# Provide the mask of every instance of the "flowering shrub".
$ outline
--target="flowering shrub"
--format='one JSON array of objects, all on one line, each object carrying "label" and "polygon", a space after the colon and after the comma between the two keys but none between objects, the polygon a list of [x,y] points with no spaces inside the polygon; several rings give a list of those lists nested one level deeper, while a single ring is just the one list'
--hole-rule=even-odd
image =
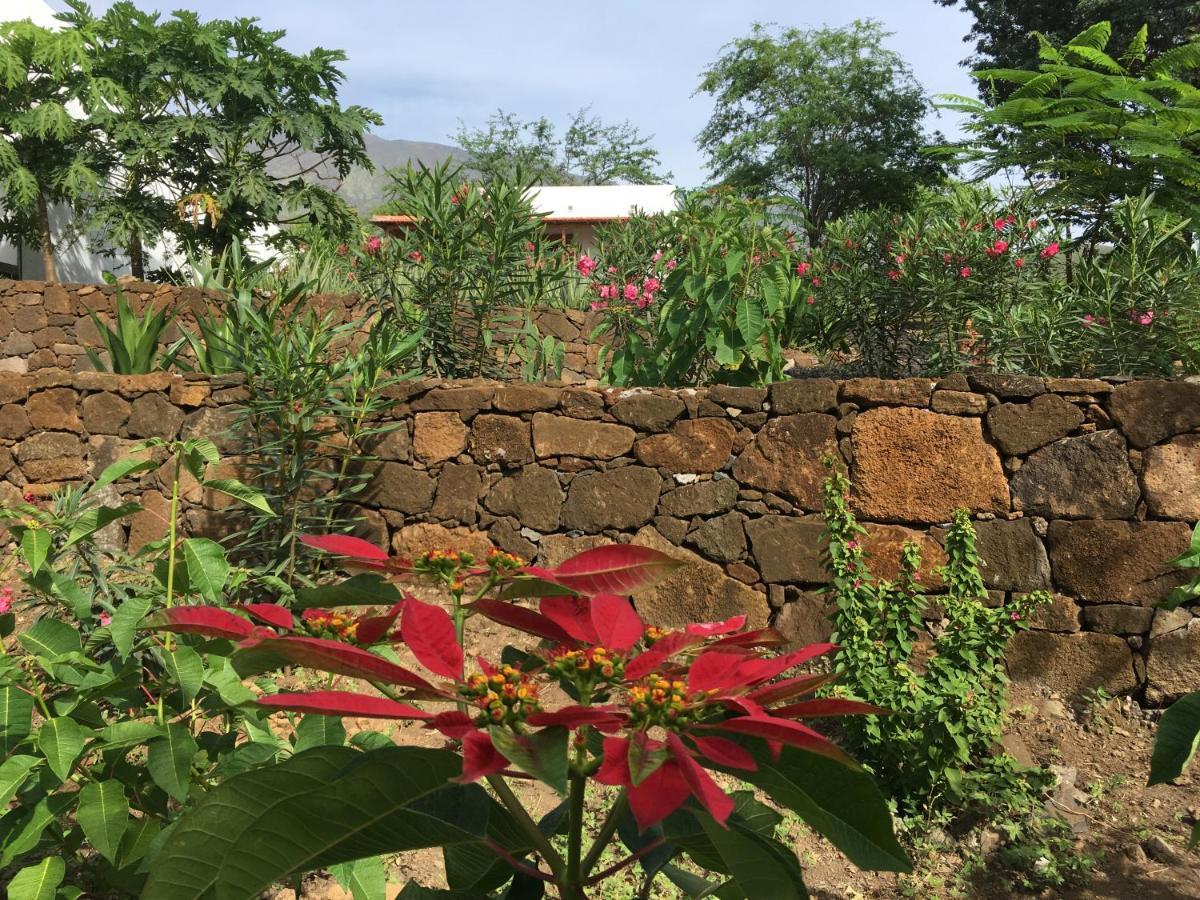
[{"label": "flowering shrub", "polygon": [[[705,383],[764,383],[781,378],[786,360],[782,352],[796,319],[806,314],[803,280],[793,271],[794,239],[786,229],[773,221],[764,204],[717,191],[687,196],[678,213],[636,226],[633,241],[614,242],[607,256],[580,258],[578,270],[595,292],[590,306],[605,315],[593,338],[604,342],[600,362],[606,380],[618,384],[675,385]],[[631,246],[644,255],[630,257]]]},{"label": "flowering shrub", "polygon": [[[302,603],[385,606],[384,613],[353,619],[324,610],[293,619],[272,606],[270,617],[210,607],[176,607],[156,620],[163,631],[238,641],[231,663],[244,677],[294,665],[370,683],[375,690],[334,687],[269,692],[256,701],[260,710],[412,721],[446,738],[448,749],[383,746],[360,753],[342,747],[317,749],[229,780],[196,805],[164,844],[143,897],[249,896],[288,875],[376,854],[442,845],[450,888],[477,897],[509,884],[536,897],[548,883],[564,897],[583,897],[587,888],[640,860],[649,884],[658,875],[714,890],[671,864],[687,855],[745,896],[805,897],[799,862],[771,836],[773,813],[746,794],[729,795],[712,772],[748,781],[796,812],[861,867],[906,870],[883,800],[857,764],[803,720],[884,711],[859,701],[811,696],[830,677],[794,671],[835,648],[827,643],[774,655],[781,638],[774,630],[744,631],[744,616],[667,632],[644,626],[627,596],[678,565],[657,551],[629,545],[588,550],[549,570],[531,567],[498,550],[479,560],[467,553],[433,552],[412,561],[397,560],[353,537],[306,538],[364,572],[342,584],[301,592]],[[518,629],[540,640],[530,651],[508,647],[499,659],[466,660],[463,627],[475,615]],[[583,824],[589,781],[621,788],[587,853],[583,851]],[[510,787],[510,779],[541,781],[564,798],[554,811],[536,823]],[[449,597],[448,609],[397,589],[381,577],[433,580]],[[601,853],[618,834],[630,853],[622,862],[598,871]],[[404,644],[425,672],[399,665],[390,644]],[[552,843],[565,830],[565,854]],[[535,597],[536,609],[515,601]],[[492,795],[474,784],[486,779]]]}]

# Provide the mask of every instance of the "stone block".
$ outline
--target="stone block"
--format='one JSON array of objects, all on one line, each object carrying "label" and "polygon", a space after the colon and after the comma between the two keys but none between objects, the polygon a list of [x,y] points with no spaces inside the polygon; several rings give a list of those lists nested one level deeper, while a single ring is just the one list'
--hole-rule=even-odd
[{"label": "stone block", "polygon": [[84,429],[76,408],[77,394],[69,388],[56,388],[33,394],[26,403],[26,411],[33,429],[80,432]]},{"label": "stone block", "polygon": [[687,535],[686,542],[697,549],[704,556],[715,561],[728,563],[738,561],[746,552],[746,539],[743,527],[741,514],[737,512],[730,512],[704,521]]},{"label": "stone block", "polygon": [[738,458],[733,469],[734,476],[741,484],[782,495],[803,509],[813,511],[822,509],[822,486],[829,473],[821,460],[837,455],[836,417],[818,413],[802,413],[770,419]]},{"label": "stone block", "polygon": [[397,511],[406,515],[412,515],[430,511],[437,483],[428,474],[401,463],[384,461],[371,463],[367,466],[371,474],[363,498],[366,503],[378,507]]},{"label": "stone block", "polygon": [[1018,632],[1010,643],[1006,658],[1010,677],[1019,686],[1036,690],[1051,684],[1056,692],[1071,698],[1080,697],[1086,690],[1100,688],[1114,694],[1131,692],[1138,687],[1131,651],[1123,638],[1113,635],[1090,633],[1061,634],[1043,631]]},{"label": "stone block", "polygon": [[1170,522],[1093,521],[1056,521],[1050,523],[1047,540],[1054,582],[1060,591],[1090,602],[1117,602],[1148,606],[1165,598],[1171,590],[1187,581],[1185,572],[1169,565],[1169,561],[1183,552],[1190,544],[1190,530],[1186,524]]},{"label": "stone block", "polygon": [[185,418],[184,412],[170,403],[161,393],[147,393],[136,398],[133,402],[127,425],[128,433],[135,437],[158,437],[168,440],[175,439]]},{"label": "stone block", "polygon": [[987,425],[990,434],[1003,453],[1012,456],[1022,456],[1047,444],[1065,437],[1080,426],[1085,418],[1077,406],[1053,394],[1040,394],[1027,403],[1005,403],[991,409],[987,415]]},{"label": "stone block", "polygon": [[643,465],[664,469],[673,473],[700,473],[717,471],[725,465],[732,450],[735,434],[733,426],[727,420],[715,418],[702,418],[679,421],[670,432],[638,439],[634,447],[637,458]]},{"label": "stone block", "polygon": [[814,584],[827,583],[830,579],[822,560],[825,545],[823,536],[824,526],[821,522],[800,520],[792,517],[769,515],[745,522],[745,530],[750,539],[752,551],[763,580],[769,583],[796,582]]},{"label": "stone block", "polygon": [[456,412],[432,412],[417,414],[414,419],[413,449],[417,459],[429,464],[435,464],[456,457],[465,450],[470,429]]},{"label": "stone block", "polygon": [[83,399],[80,405],[84,430],[91,434],[119,434],[131,414],[131,404],[117,394],[108,392],[102,392],[89,395]]},{"label": "stone block", "polygon": [[1109,430],[1059,440],[1031,454],[1012,478],[1014,504],[1027,513],[1053,519],[1133,518],[1141,492],[1129,463],[1125,440],[1116,430]]},{"label": "stone block", "polygon": [[517,467],[532,461],[533,455],[529,423],[513,416],[482,414],[475,417],[472,424],[469,447],[472,457],[479,463],[496,463],[507,468]]},{"label": "stone block", "polygon": [[560,486],[558,477],[552,469],[530,464],[517,474],[503,478],[491,489],[484,501],[486,508],[497,515],[510,515],[516,517],[520,524],[544,532],[556,531],[559,526],[565,496]]},{"label": "stone block", "polygon": [[562,456],[607,460],[627,454],[633,445],[635,432],[627,426],[608,423],[597,422],[540,412],[533,415],[532,430],[534,453],[538,459]]},{"label": "stone block", "polygon": [[769,399],[773,412],[779,415],[789,415],[800,413],[826,412],[836,409],[838,401],[838,386],[833,380],[821,378],[801,378],[771,383],[769,390]]},{"label": "stone block", "polygon": [[595,533],[608,529],[635,529],[647,523],[654,515],[662,485],[662,478],[655,470],[636,466],[628,466],[600,473],[578,475],[572,480],[562,512],[562,523],[565,528]]},{"label": "stone block", "polygon": [[1132,381],[1117,387],[1109,397],[1109,410],[1132,446],[1139,448],[1147,447],[1179,434],[1200,429],[1200,383],[1165,381]]},{"label": "stone block", "polygon": [[1149,513],[1157,517],[1179,519],[1192,522],[1200,521],[1200,434],[1178,436],[1167,443],[1153,446],[1145,451],[1143,457],[1142,483]]},{"label": "stone block", "polygon": [[620,422],[642,431],[661,432],[670,427],[686,410],[685,404],[678,397],[647,393],[635,393],[629,392],[612,406],[611,413]]},{"label": "stone block", "polygon": [[729,478],[709,480],[681,486],[663,495],[659,502],[659,513],[664,515],[685,518],[715,515],[732,509],[737,500],[738,492],[738,482]]},{"label": "stone block", "polygon": [[934,384],[932,380],[924,378],[890,379],[866,378],[851,378],[841,384],[841,398],[843,402],[850,402],[865,406],[893,406],[928,407]]}]

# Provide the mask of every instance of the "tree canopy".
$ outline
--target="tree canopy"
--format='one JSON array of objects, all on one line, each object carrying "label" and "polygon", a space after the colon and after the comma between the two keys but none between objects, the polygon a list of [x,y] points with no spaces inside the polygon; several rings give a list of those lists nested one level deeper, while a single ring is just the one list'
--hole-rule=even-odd
[{"label": "tree canopy", "polygon": [[491,116],[483,127],[469,128],[463,123],[452,139],[469,154],[468,167],[478,172],[483,181],[514,179],[518,175],[535,183],[548,185],[581,184],[601,185],[622,183],[637,184],[659,183],[671,178],[670,173],[660,171],[659,153],[651,145],[651,137],[642,135],[629,121],[608,126],[584,108],[574,114],[565,132],[559,137],[555,126],[546,116],[525,122],[502,110]]},{"label": "tree canopy", "polygon": [[921,122],[930,105],[905,60],[882,45],[887,33],[874,21],[857,21],[845,28],[772,30],[757,24],[751,34],[726,46],[721,57],[705,71],[698,91],[714,96],[714,111],[697,140],[715,178],[756,197],[778,196],[800,206],[806,215],[810,237],[817,237],[826,221],[861,207],[907,204],[919,187],[943,179],[943,167],[920,152],[927,141]]}]

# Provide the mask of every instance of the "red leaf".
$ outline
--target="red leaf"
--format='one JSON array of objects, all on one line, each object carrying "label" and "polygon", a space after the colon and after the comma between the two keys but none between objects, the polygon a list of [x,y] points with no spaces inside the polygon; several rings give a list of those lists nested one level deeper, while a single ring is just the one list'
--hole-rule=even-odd
[{"label": "red leaf", "polygon": [[603,741],[601,766],[593,776],[598,783],[614,786],[627,786],[631,784],[628,762],[628,756],[630,743],[628,739],[621,737],[605,737]]},{"label": "red leaf", "polygon": [[555,580],[578,592],[589,595],[610,594],[627,595],[651,585],[683,564],[676,559],[653,549],[631,544],[598,547],[587,550],[561,563],[552,573]]},{"label": "red leaf", "polygon": [[645,629],[644,624],[637,614],[628,598],[619,595],[601,594],[592,599],[589,612],[591,623],[602,645],[623,652],[627,651],[639,641]]},{"label": "red leaf", "polygon": [[465,735],[462,743],[463,761],[463,772],[458,781],[465,782],[473,782],[487,775],[501,771],[509,765],[508,761],[494,746],[489,735],[485,732],[475,730]]},{"label": "red leaf", "polygon": [[743,683],[752,684],[768,680],[796,666],[836,649],[837,645],[826,643],[821,644],[812,644],[788,654],[765,660],[759,659],[747,660],[739,674]]},{"label": "red leaf", "polygon": [[388,719],[411,719],[426,720],[431,718],[431,714],[414,706],[380,697],[367,696],[348,691],[336,691],[330,690],[299,693],[282,693],[258,698],[258,704],[272,709],[342,716],[358,716]]},{"label": "red leaf", "polygon": [[589,599],[578,597],[543,597],[538,604],[542,614],[556,623],[574,639],[589,644],[601,643],[591,620]]},{"label": "red leaf", "polygon": [[398,602],[392,606],[386,614],[375,616],[364,616],[356,620],[355,638],[360,644],[371,645],[380,641],[385,637],[399,615],[403,607],[403,602]]},{"label": "red leaf", "polygon": [[527,716],[526,720],[528,724],[539,727],[546,726],[563,726],[569,729],[577,728],[583,725],[592,725],[603,731],[620,726],[625,720],[610,707],[587,707],[572,705],[554,711],[533,713]]},{"label": "red leaf", "polygon": [[673,632],[666,635],[647,650],[630,660],[625,669],[625,681],[635,681],[660,669],[671,656],[701,642],[700,638],[681,632]]},{"label": "red leaf", "polygon": [[889,710],[863,702],[845,699],[829,698],[827,699],[815,699],[802,701],[786,706],[775,708],[770,711],[770,715],[788,718],[809,718],[861,714],[890,715]]},{"label": "red leaf", "polygon": [[745,654],[709,650],[700,654],[689,668],[688,687],[689,693],[723,689],[740,684],[739,673],[746,660]]},{"label": "red leaf", "polygon": [[293,631],[294,619],[293,614],[287,609],[279,605],[266,603],[253,603],[234,607],[243,610],[256,619],[269,625],[288,631]]},{"label": "red leaf", "polygon": [[440,607],[407,595],[405,599],[400,630],[401,636],[421,664],[434,673],[453,680],[461,680],[464,659],[462,649],[457,640],[453,621],[448,613]]},{"label": "red leaf", "polygon": [[673,732],[668,732],[667,737],[674,759],[691,792],[719,824],[723,826],[735,807],[731,798],[723,792],[705,769],[695,761],[679,736]]},{"label": "red leaf", "polygon": [[287,664],[299,665],[327,672],[405,686],[434,697],[443,697],[447,695],[413,672],[360,648],[337,641],[311,637],[285,636],[250,639],[241,644],[242,649],[233,657],[236,664],[240,659],[247,664],[266,663],[266,668],[255,666],[259,672]]},{"label": "red leaf", "polygon": [[659,822],[685,802],[692,792],[677,763],[673,760],[669,760],[653,772],[639,785],[628,787],[630,807],[641,832]]},{"label": "red leaf", "polygon": [[746,621],[746,615],[736,615],[724,621],[716,622],[688,624],[685,628],[687,634],[700,636],[713,636],[726,634],[739,631],[744,625]]},{"label": "red leaf", "polygon": [[462,711],[454,710],[436,714],[430,718],[425,727],[433,729],[452,739],[460,739],[477,728],[470,716]]},{"label": "red leaf", "polygon": [[704,726],[731,732],[759,737],[825,756],[855,769],[859,768],[858,764],[823,736],[799,723],[788,720],[768,717],[744,716],[729,719],[711,726]]},{"label": "red leaf", "polygon": [[836,678],[836,674],[821,674],[795,676],[776,683],[765,685],[751,692],[746,696],[762,705],[766,705],[809,693],[830,682]]},{"label": "red leaf", "polygon": [[756,770],[757,766],[751,754],[736,742],[725,738],[715,737],[693,737],[692,739],[701,753],[707,758],[720,765],[752,771]]},{"label": "red leaf", "polygon": [[360,560],[381,561],[389,560],[388,553],[367,541],[356,537],[345,535],[300,535],[300,541],[306,545],[328,553]]},{"label": "red leaf", "polygon": [[483,598],[470,604],[470,609],[483,615],[496,622],[554,642],[566,644],[576,644],[575,640],[555,622],[535,611],[518,605],[489,598]]},{"label": "red leaf", "polygon": [[767,647],[773,647],[788,643],[787,639],[774,628],[765,628],[758,630],[727,635],[714,642],[711,646],[716,647],[728,647],[733,646],[746,648]]},{"label": "red leaf", "polygon": [[178,633],[191,633],[200,634],[206,637],[240,639],[250,636],[254,631],[254,626],[248,619],[217,607],[201,606],[181,606],[164,610],[152,617],[150,627]]}]

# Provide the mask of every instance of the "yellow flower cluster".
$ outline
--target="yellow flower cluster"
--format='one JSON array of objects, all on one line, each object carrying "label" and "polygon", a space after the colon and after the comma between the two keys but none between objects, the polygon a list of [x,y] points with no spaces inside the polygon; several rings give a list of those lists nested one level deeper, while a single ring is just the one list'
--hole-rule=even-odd
[{"label": "yellow flower cluster", "polygon": [[522,560],[513,554],[496,549],[492,549],[489,553],[487,559],[487,563],[490,568],[495,571],[510,571],[518,569],[524,564]]},{"label": "yellow flower cluster", "polygon": [[482,718],[476,724],[501,724],[512,725],[522,721],[529,714],[540,709],[536,685],[518,669],[509,665],[505,665],[492,675],[477,673],[470,676],[461,691],[464,697],[483,712]]},{"label": "yellow flower cluster", "polygon": [[547,671],[574,684],[581,693],[589,695],[599,686],[619,684],[623,677],[625,659],[619,654],[615,654],[600,645],[587,649],[566,651],[555,655],[547,662]]},{"label": "yellow flower cluster", "polygon": [[312,635],[316,637],[345,641],[354,641],[357,637],[358,622],[352,618],[341,613],[334,612],[326,615],[316,616],[306,619],[305,624]]},{"label": "yellow flower cluster", "polygon": [[656,673],[629,689],[630,728],[642,729],[654,726],[673,728],[686,724],[694,718],[694,709],[688,704],[687,686],[684,681],[666,679]]}]

